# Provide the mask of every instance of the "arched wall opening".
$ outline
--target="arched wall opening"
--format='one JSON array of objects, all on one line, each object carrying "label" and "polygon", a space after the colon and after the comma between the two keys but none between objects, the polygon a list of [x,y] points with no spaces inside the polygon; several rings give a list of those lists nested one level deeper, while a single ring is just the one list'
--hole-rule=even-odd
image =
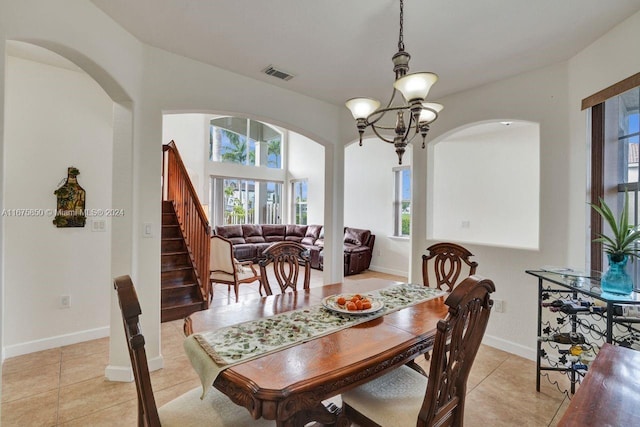
[{"label": "arched wall opening", "polygon": [[[390,274],[406,277],[408,273],[411,253],[411,240],[409,235],[395,235],[395,225],[394,194],[396,190],[395,174],[398,169],[398,158],[393,145],[372,136],[364,139],[361,147],[356,141],[345,147],[344,204],[344,224],[351,227],[369,229],[376,236],[370,269]],[[403,157],[403,167],[411,170],[416,149],[413,144],[409,144]],[[412,207],[408,206],[403,211],[410,212]],[[406,197],[411,198],[411,188]]]},{"label": "arched wall opening", "polygon": [[[3,356],[8,357],[108,336],[114,308],[112,302],[112,276],[131,273],[132,162],[131,157],[133,141],[131,104],[124,92],[105,72],[81,54],[51,43],[8,41],[6,47],[5,107],[3,153],[5,159],[3,205],[8,215],[4,216],[3,251],[4,276],[3,287],[6,302],[2,314],[2,325],[21,325],[20,328],[3,328]],[[81,170],[77,180],[86,192],[87,221],[85,227],[57,228],[52,222],[56,207],[56,197],[53,193],[62,183],[71,165]],[[115,208],[125,216],[109,215]]]},{"label": "arched wall opening", "polygon": [[[164,113],[163,118],[163,144],[174,140],[189,171],[191,179],[202,203],[209,206],[213,203],[210,192],[209,178],[216,177],[256,179],[263,181],[274,181],[286,185],[292,181],[306,179],[309,183],[310,223],[324,223],[325,148],[322,144],[289,129],[274,125],[266,121],[255,120],[243,115],[200,113]],[[230,161],[211,161],[211,140],[215,135],[211,134],[211,122],[224,117],[232,117],[241,121],[250,120],[253,126],[263,123],[271,127],[282,135],[282,151],[278,159],[281,166],[276,168],[262,166],[245,165]],[[289,207],[290,201],[288,195],[290,190],[287,185],[283,192],[281,216],[285,223],[292,223],[292,217]],[[221,225],[223,221],[216,222],[211,214],[212,225]],[[249,159],[255,151],[245,156]]]},{"label": "arched wall opening", "polygon": [[427,239],[535,250],[539,249],[540,201],[540,127],[538,123],[513,120],[496,120],[476,123],[451,131],[434,142],[430,148],[429,172],[427,196]]}]

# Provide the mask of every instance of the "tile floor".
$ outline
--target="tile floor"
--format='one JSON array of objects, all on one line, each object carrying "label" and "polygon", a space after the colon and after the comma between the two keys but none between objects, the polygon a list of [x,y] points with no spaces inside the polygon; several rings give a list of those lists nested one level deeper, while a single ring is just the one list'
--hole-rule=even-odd
[{"label": "tile floor", "polygon": [[[2,371],[1,425],[5,427],[18,426],[135,426],[137,413],[135,383],[118,383],[106,381],[104,371],[108,361],[108,338],[95,340],[11,358],[5,361]],[[555,426],[568,404],[564,395],[543,381],[543,389],[539,394],[535,390],[535,363],[488,346],[482,346],[469,378],[465,420],[465,426]],[[162,324],[162,351],[165,367],[150,374],[158,406],[199,385],[200,383],[182,349],[182,320]],[[217,286],[213,306],[231,304],[234,300],[225,287]],[[259,298],[256,284],[241,286],[241,298]],[[396,280],[407,280],[400,277],[373,272],[366,273],[345,278],[355,280],[370,277],[384,277]],[[312,286],[322,285],[322,273],[313,271]]]}]

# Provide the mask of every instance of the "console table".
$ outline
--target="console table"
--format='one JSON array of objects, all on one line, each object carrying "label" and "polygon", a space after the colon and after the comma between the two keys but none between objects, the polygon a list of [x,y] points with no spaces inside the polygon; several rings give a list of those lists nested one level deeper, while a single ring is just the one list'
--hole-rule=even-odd
[{"label": "console table", "polygon": [[[585,354],[592,354],[591,360],[597,354],[604,343],[608,343],[640,349],[640,317],[626,317],[615,314],[617,308],[619,312],[623,306],[640,305],[640,295],[637,291],[628,296],[620,296],[601,293],[599,277],[590,277],[585,274],[568,269],[558,269],[553,271],[541,270],[529,270],[525,272],[538,278],[538,310],[536,370],[536,390],[540,391],[541,375],[550,379],[549,370],[566,374],[570,381],[570,392],[575,394],[575,385],[581,382],[590,366],[590,361],[584,356],[573,354],[574,343],[589,348]],[[570,313],[559,311],[551,312],[543,306],[559,299],[577,301],[584,305],[580,312]],[[580,338],[573,343],[561,343],[550,341],[544,341],[543,337],[553,336],[557,334],[574,334],[571,338]],[[566,393],[556,381],[550,380],[562,391]]]},{"label": "console table", "polygon": [[640,425],[640,379],[640,352],[605,343],[601,348],[582,384],[571,401],[565,413],[558,424],[559,427],[606,426],[635,426]]}]

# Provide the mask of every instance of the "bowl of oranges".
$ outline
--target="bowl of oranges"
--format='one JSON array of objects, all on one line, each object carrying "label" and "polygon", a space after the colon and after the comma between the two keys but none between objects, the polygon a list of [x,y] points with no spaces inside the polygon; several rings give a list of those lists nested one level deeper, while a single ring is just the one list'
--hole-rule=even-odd
[{"label": "bowl of oranges", "polygon": [[350,314],[367,314],[379,311],[385,306],[382,301],[369,295],[355,294],[340,294],[329,296],[323,299],[323,306],[328,309],[336,312]]}]

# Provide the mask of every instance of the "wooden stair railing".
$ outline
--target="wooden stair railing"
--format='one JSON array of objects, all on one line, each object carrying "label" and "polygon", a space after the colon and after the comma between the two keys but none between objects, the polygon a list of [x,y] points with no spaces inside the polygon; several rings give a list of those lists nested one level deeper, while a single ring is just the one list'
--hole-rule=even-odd
[{"label": "wooden stair railing", "polygon": [[196,193],[174,141],[173,140],[168,144],[163,146],[163,190],[164,200],[173,201],[178,219],[187,244],[190,250],[196,272],[200,290],[207,306],[210,284],[209,280],[210,272],[209,266],[211,230],[207,217]]}]

